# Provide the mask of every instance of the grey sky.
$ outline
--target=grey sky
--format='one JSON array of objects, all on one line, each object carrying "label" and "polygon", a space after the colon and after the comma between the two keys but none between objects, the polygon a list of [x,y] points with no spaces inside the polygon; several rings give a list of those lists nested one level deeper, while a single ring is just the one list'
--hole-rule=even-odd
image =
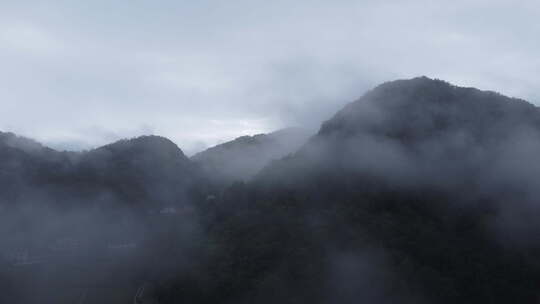
[{"label": "grey sky", "polygon": [[369,88],[383,81],[424,75],[447,80],[456,84],[494,90],[540,104],[538,85],[540,75],[540,1],[459,0],[455,1],[236,1],[104,1],[0,1],[0,129],[31,137],[57,148],[80,149],[142,134],[159,134],[170,138],[189,154],[206,146],[243,135],[270,131],[284,126],[299,125],[314,126]]}]

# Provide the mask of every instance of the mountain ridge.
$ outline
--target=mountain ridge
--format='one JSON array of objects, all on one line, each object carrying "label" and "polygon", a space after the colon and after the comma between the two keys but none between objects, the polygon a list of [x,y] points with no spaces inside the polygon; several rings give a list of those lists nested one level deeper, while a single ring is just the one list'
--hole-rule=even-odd
[{"label": "mountain ridge", "polygon": [[[540,249],[537,199],[540,187],[540,110],[527,102],[492,92],[455,86],[443,81],[422,77],[385,83],[371,90],[336,113],[306,142],[294,140],[301,148],[269,162],[264,158],[265,167],[252,178],[215,185],[216,170],[205,170],[184,155],[181,149],[165,138],[152,136],[116,142],[70,158],[64,153],[58,162],[35,157],[19,149],[0,145],[0,181],[5,185],[21,185],[1,193],[0,200],[20,202],[22,221],[28,228],[20,234],[4,235],[0,240],[11,239],[17,244],[32,238],[31,228],[54,239],[58,234],[108,239],[111,234],[134,249],[131,239],[141,240],[141,255],[135,260],[141,276],[153,280],[153,295],[163,303],[376,303],[534,303],[540,296]],[[254,155],[276,144],[267,134],[241,138],[209,151],[218,153],[217,164],[232,163],[230,154],[243,163],[246,147],[255,144]],[[64,221],[64,211],[46,226],[41,213],[24,209],[29,202],[35,205],[56,204],[60,201],[90,209],[93,215],[81,223],[79,215]],[[221,152],[222,147],[237,146],[231,154]],[[93,222],[104,223],[106,229],[91,226]],[[13,217],[7,217],[0,224],[8,226]]]},{"label": "mountain ridge", "polygon": [[265,134],[258,134],[251,136],[242,136],[228,142],[213,147],[198,153],[191,157],[191,160],[200,165],[208,174],[216,177],[216,180],[226,184],[236,181],[243,180],[248,180],[254,176],[267,164],[272,160],[281,158],[296,151],[307,139],[310,134],[306,130],[299,128],[288,128]]},{"label": "mountain ridge", "polygon": [[[249,183],[235,185],[226,191],[216,218],[230,218],[214,233],[217,240],[230,245],[226,250],[244,258],[228,255],[219,257],[247,272],[244,277],[231,275],[223,280],[236,282],[236,287],[254,283],[245,289],[238,288],[237,294],[258,294],[260,299],[270,298],[275,302],[287,301],[292,295],[314,303],[354,303],[362,299],[372,303],[504,303],[518,299],[530,303],[539,296],[534,287],[540,280],[540,266],[536,263],[540,243],[529,241],[540,229],[533,217],[519,215],[539,213],[535,200],[539,194],[540,166],[536,165],[540,154],[540,110],[531,104],[496,93],[454,86],[445,82],[423,78],[386,83],[370,91],[325,122],[317,134],[295,153],[268,165]],[[254,284],[269,277],[277,277],[286,282],[277,293],[274,285]],[[342,268],[366,265],[379,265],[368,271],[348,272]],[[240,270],[223,266],[219,273],[232,273]],[[279,269],[296,269],[295,279]],[[332,282],[319,282],[312,278],[324,278]],[[264,265],[264,271],[250,271]],[[257,239],[257,248],[250,244]],[[271,251],[273,259],[266,258]]]}]

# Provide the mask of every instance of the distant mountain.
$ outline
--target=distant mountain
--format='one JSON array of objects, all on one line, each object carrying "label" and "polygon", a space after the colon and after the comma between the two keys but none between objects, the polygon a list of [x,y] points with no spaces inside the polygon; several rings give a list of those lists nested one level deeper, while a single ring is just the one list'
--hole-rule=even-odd
[{"label": "distant mountain", "polygon": [[234,140],[216,146],[194,155],[190,159],[199,164],[208,175],[213,176],[218,180],[229,182],[239,180],[247,180],[252,177],[271,161],[279,159],[289,154],[294,152],[305,143],[310,135],[306,130],[298,128],[287,128],[272,133],[238,137]]},{"label": "distant mountain", "polygon": [[85,152],[59,152],[43,146],[36,142],[7,133],[2,133],[0,137],[0,179],[6,184],[10,185],[9,190],[2,193],[3,199],[9,201],[30,200],[36,196],[43,200],[49,200],[65,206],[78,202],[115,201],[126,206],[164,206],[180,204],[191,199],[189,194],[203,178],[202,174],[174,143],[162,137],[154,136],[144,136],[128,140],[124,140]]}]

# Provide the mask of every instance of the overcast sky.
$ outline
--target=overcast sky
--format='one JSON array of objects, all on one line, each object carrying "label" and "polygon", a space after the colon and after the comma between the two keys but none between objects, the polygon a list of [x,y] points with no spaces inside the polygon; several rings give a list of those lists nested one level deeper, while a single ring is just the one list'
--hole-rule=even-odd
[{"label": "overcast sky", "polygon": [[287,126],[315,126],[346,104],[380,82],[423,75],[446,80],[459,85],[479,87],[540,103],[540,1],[455,0],[451,1],[279,1],[216,1],[98,0],[20,1],[0,0],[0,130],[16,132],[60,149],[79,149],[97,146],[120,138],[148,134],[162,135],[174,140],[188,155],[207,146],[243,135],[266,132]]}]

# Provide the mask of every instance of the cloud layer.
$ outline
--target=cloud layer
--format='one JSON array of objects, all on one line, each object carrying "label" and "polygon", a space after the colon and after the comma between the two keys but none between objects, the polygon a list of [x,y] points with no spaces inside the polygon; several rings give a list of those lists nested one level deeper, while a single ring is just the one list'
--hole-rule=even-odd
[{"label": "cloud layer", "polygon": [[508,2],[479,0],[446,2],[421,0],[413,1],[341,1],[234,1],[161,2],[135,1],[122,3],[106,1],[78,2],[58,1],[53,4],[42,1],[1,3],[0,8],[0,104],[2,111],[1,130],[15,132],[32,137],[58,148],[81,149],[103,144],[124,137],[153,133],[169,137],[189,154],[208,146],[242,135],[269,131],[292,124],[314,127],[344,105],[374,85],[386,80],[424,75],[444,79],[460,85],[481,87],[540,103],[536,82],[539,77],[540,26],[536,19],[540,12],[540,4],[535,1]]}]

